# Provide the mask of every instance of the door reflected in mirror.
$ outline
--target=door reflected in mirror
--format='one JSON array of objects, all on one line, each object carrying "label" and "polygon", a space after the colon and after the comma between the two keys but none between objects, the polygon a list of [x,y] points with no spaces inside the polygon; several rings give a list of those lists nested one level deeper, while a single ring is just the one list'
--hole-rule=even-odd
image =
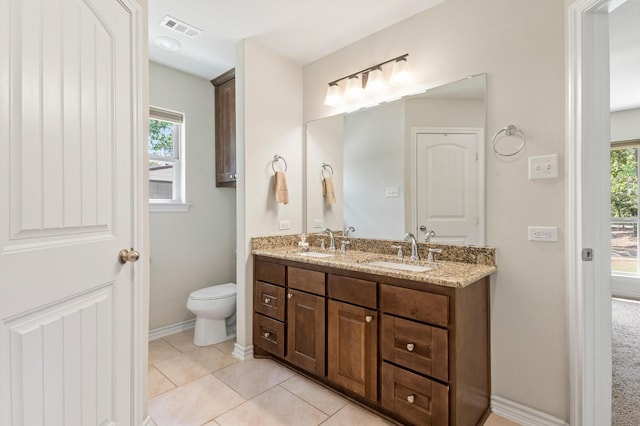
[{"label": "door reflected in mirror", "polygon": [[[434,88],[422,93],[354,112],[325,118],[307,123],[307,140],[306,233],[319,232],[328,227],[337,232],[353,225],[352,237],[399,240],[408,232],[414,233],[419,240],[450,244],[484,245],[484,179],[486,76],[481,75]],[[331,203],[323,193],[323,180],[328,178],[335,189],[335,198]],[[331,166],[333,173],[330,177],[322,167],[323,162]]]}]

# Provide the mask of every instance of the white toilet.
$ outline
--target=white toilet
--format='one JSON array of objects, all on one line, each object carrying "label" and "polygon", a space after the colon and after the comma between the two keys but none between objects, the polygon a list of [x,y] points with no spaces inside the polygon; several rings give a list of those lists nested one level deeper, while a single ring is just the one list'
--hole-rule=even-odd
[{"label": "white toilet", "polygon": [[194,336],[194,344],[198,346],[205,346],[221,342],[229,339],[235,337],[236,286],[235,282],[207,287],[195,291],[190,294],[187,303],[187,307],[196,317]]}]

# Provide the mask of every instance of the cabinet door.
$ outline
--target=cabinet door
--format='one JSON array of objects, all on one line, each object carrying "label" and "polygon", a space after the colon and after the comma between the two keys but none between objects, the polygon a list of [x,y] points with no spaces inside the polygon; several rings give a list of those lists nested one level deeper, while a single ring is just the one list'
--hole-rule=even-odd
[{"label": "cabinet door", "polygon": [[235,156],[236,148],[235,121],[235,78],[215,87],[215,123],[216,167],[216,186],[235,186],[236,178],[236,160]]},{"label": "cabinet door", "polygon": [[325,298],[289,289],[287,295],[287,314],[288,320],[287,359],[301,368],[321,376],[325,376]]},{"label": "cabinet door", "polygon": [[335,301],[329,299],[328,306],[328,376],[329,380],[364,397],[373,401],[377,401],[377,315],[376,311],[357,306]]}]

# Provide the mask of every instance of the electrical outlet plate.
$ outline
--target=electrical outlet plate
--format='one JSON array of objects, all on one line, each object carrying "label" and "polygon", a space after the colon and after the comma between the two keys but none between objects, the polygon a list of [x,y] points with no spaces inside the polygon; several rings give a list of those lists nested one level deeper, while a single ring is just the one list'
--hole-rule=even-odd
[{"label": "electrical outlet plate", "polygon": [[399,197],[399,188],[396,186],[385,187],[385,196],[389,198],[394,197],[392,198]]},{"label": "electrical outlet plate", "polygon": [[536,226],[528,226],[528,237],[529,241],[550,242],[558,242],[558,227]]},{"label": "electrical outlet plate", "polygon": [[529,164],[528,171],[530,180],[543,179],[550,179],[558,177],[558,158],[557,154],[553,154],[547,155],[533,157],[529,157]]},{"label": "electrical outlet plate", "polygon": [[286,230],[290,229],[290,220],[280,220],[279,225],[279,230]]}]

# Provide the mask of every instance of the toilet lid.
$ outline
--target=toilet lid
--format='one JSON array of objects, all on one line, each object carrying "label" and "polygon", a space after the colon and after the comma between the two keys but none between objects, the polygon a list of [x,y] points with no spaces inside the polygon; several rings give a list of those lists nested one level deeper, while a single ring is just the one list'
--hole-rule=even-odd
[{"label": "toilet lid", "polygon": [[217,285],[204,288],[195,291],[191,293],[189,297],[190,299],[205,300],[209,300],[225,298],[236,295],[236,284],[232,283],[227,283],[225,284]]}]

